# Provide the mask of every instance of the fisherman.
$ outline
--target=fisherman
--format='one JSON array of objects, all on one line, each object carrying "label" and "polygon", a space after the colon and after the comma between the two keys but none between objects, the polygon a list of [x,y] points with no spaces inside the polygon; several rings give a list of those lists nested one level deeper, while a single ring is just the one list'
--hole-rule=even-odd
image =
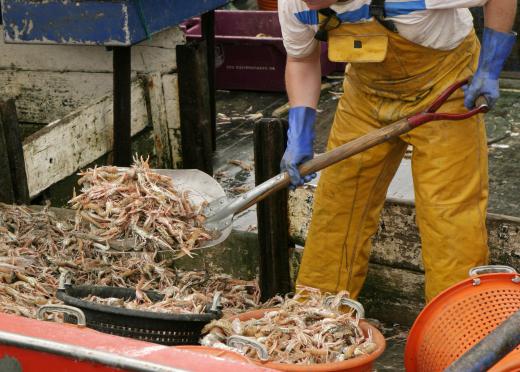
[{"label": "fisherman", "polygon": [[[517,37],[512,28],[516,11],[516,0],[421,0],[417,1],[351,0],[279,0],[279,16],[287,55],[286,85],[290,103],[288,142],[280,167],[289,172],[293,189],[316,176],[300,176],[297,166],[313,157],[314,125],[321,84],[319,39],[328,41],[329,56],[349,63],[345,73],[344,92],[339,102],[328,142],[328,150],[424,109],[450,84],[472,77],[471,82],[460,90],[442,106],[442,111],[457,113],[474,107],[477,97],[484,96],[492,108],[499,96],[498,77]],[[375,234],[388,187],[409,145],[413,147],[412,166],[418,227],[421,235],[423,263],[426,271],[426,297],[428,301],[444,289],[465,278],[471,267],[486,264],[488,260],[486,221],[488,182],[486,133],[482,114],[460,122],[442,121],[420,127],[398,138],[379,145],[330,167],[322,171],[315,196],[313,216],[296,284],[332,292],[348,289],[353,298],[357,298],[367,274],[371,237]],[[481,54],[469,8],[484,6],[485,22]]]}]

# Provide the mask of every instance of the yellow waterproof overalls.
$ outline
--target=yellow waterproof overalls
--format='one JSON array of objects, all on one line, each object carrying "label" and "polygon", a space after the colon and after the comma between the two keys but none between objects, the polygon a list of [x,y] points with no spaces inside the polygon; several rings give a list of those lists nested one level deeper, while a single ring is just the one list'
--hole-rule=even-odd
[{"label": "yellow waterproof overalls", "polygon": [[[413,145],[412,166],[418,227],[421,235],[423,261],[426,273],[426,297],[429,301],[437,294],[451,285],[466,278],[471,267],[486,264],[488,259],[487,234],[485,223],[488,193],[486,134],[482,114],[460,122],[438,122],[426,124],[397,139],[377,146],[328,168],[322,172],[315,196],[313,216],[296,284],[333,292],[348,290],[353,298],[357,298],[366,277],[371,246],[371,237],[375,234],[388,187],[409,144]],[[328,144],[328,150],[425,108],[446,88],[454,82],[470,77],[476,71],[480,45],[473,31],[455,50],[440,51],[418,45],[387,29],[375,20],[366,23],[344,24],[329,33],[329,39],[338,35],[386,35],[388,43],[385,60],[374,63],[352,63],[347,67],[343,96],[339,102]],[[445,112],[464,112],[463,92],[459,90],[440,109]]]}]

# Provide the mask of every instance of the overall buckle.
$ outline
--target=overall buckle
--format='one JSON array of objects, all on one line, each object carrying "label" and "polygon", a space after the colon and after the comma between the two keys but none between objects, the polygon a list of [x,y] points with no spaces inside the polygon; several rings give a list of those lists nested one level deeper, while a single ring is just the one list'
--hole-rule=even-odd
[{"label": "overall buckle", "polygon": [[328,40],[328,31],[338,28],[341,24],[341,21],[337,15],[335,11],[330,8],[319,9],[318,13],[325,17],[324,21],[320,23],[318,30],[315,35],[315,39],[320,41],[327,42]]}]

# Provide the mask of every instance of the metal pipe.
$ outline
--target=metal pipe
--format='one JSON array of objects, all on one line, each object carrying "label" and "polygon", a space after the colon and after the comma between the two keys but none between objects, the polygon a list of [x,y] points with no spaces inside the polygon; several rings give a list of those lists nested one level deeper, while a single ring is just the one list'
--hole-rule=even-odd
[{"label": "metal pipe", "polygon": [[447,368],[444,372],[478,372],[487,370],[502,359],[520,344],[520,310],[518,310],[488,335],[466,352]]},{"label": "metal pipe", "polygon": [[113,47],[113,164],[119,166],[130,166],[132,158],[131,153],[131,47]]}]

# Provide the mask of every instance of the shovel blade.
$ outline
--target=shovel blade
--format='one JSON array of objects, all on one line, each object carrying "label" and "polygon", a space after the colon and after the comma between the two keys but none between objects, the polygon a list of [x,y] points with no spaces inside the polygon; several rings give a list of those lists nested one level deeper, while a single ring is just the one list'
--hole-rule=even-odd
[{"label": "shovel blade", "polygon": [[[213,178],[204,172],[194,169],[155,169],[152,171],[172,178],[175,187],[181,190],[186,190],[190,191],[188,199],[195,205],[199,205],[205,201],[209,203],[215,200],[220,199],[224,200],[226,196],[225,192],[219,183]],[[208,248],[219,244],[226,240],[230,234],[232,229],[231,223],[225,228],[217,231],[217,237],[207,241],[195,249]]]}]

